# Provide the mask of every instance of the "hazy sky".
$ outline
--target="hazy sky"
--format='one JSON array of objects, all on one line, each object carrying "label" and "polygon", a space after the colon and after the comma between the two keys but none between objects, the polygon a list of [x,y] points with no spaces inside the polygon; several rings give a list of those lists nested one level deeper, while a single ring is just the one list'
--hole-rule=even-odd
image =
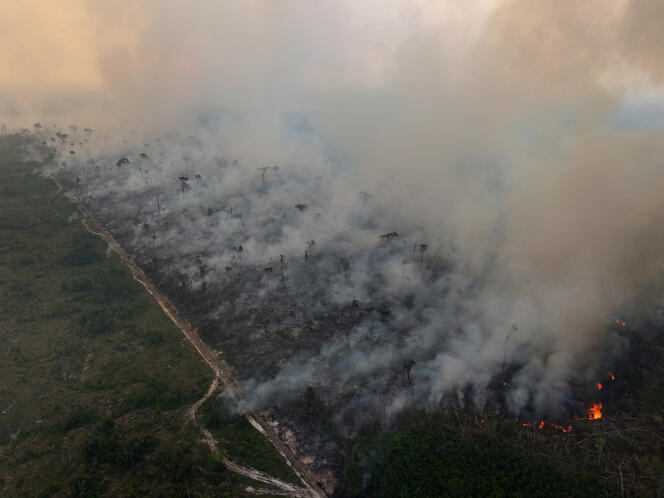
[{"label": "hazy sky", "polygon": [[[342,88],[347,85],[381,85],[395,53],[404,40],[419,30],[436,26],[452,44],[463,43],[480,24],[489,2],[484,0],[465,1],[462,9],[457,2],[341,1],[304,2],[298,1],[271,2],[267,1],[221,2],[202,0],[187,2],[142,0],[134,1],[65,0],[56,3],[37,0],[6,2],[0,22],[0,93],[14,107],[34,110],[57,97],[95,94],[100,100],[127,103],[127,99],[150,100],[152,104],[166,104],[163,99],[190,99],[202,90],[219,104],[228,104],[223,99],[238,93],[263,96],[270,85],[277,86],[280,95]],[[440,49],[449,53],[458,47],[448,44]]]}]

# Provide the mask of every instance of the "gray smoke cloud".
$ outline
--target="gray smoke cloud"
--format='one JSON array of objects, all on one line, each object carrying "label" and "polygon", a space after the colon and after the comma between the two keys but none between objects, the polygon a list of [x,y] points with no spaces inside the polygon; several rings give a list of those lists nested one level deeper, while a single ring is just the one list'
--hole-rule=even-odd
[{"label": "gray smoke cloud", "polygon": [[[60,146],[61,158],[53,166],[147,264],[158,260],[163,281],[179,280],[186,290],[212,296],[206,318],[227,328],[209,337],[224,349],[238,350],[236,367],[246,382],[248,408],[266,407],[300,393],[307,385],[323,386],[331,403],[344,404],[385,417],[407,404],[473,403],[480,410],[504,404],[512,411],[559,415],[577,387],[592,382],[599,370],[626,348],[613,323],[616,315],[643,316],[660,305],[664,214],[663,123],[651,109],[662,109],[661,2],[653,0],[573,1],[530,0],[454,2],[193,2],[185,8],[179,2],[147,0],[130,9],[96,1],[82,7],[91,20],[122,30],[122,42],[94,45],[96,85],[76,107],[77,121],[96,129],[91,135],[77,130]],[[15,114],[23,119],[71,121],[57,96],[32,88]],[[268,366],[260,363],[266,349],[277,349]],[[127,166],[114,165],[122,155],[131,159]],[[43,102],[59,102],[55,111]]]}]

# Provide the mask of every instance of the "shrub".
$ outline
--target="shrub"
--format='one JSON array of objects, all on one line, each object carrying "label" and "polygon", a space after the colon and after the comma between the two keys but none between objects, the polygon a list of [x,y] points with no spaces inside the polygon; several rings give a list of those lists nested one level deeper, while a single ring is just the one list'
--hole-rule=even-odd
[{"label": "shrub", "polygon": [[73,266],[86,266],[97,262],[101,260],[97,248],[95,248],[94,240],[90,234],[77,232],[72,242],[69,250],[63,260],[66,265]]},{"label": "shrub", "polygon": [[95,421],[96,419],[96,415],[89,407],[75,406],[72,411],[68,413],[63,422],[63,428],[66,433],[76,428],[86,425]]}]

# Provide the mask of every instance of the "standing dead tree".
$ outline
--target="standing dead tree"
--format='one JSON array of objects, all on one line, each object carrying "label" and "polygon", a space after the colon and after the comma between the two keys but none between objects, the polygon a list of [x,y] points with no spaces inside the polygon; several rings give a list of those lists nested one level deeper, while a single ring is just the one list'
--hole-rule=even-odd
[{"label": "standing dead tree", "polygon": [[358,197],[361,199],[363,206],[366,206],[368,200],[372,198],[372,195],[367,192],[363,191],[360,191]]},{"label": "standing dead tree", "polygon": [[408,383],[408,384],[412,384],[411,371],[413,366],[415,365],[415,361],[411,359],[407,359],[403,361],[402,367]]},{"label": "standing dead tree", "polygon": [[305,260],[306,260],[313,255],[313,248],[315,245],[315,240],[311,240],[306,242],[307,248],[305,251]]},{"label": "standing dead tree", "polygon": [[504,352],[504,356],[502,365],[502,369],[503,385],[507,385],[505,377],[506,359],[508,344],[512,334],[515,332],[518,332],[519,328],[517,323],[511,324],[511,328],[505,339]]},{"label": "standing dead tree", "polygon": [[64,133],[58,131],[57,133],[56,131],[56,136],[58,137],[60,141],[62,146],[64,146],[65,143],[68,136],[68,134]]},{"label": "standing dead tree", "polygon": [[272,168],[268,167],[257,167],[256,169],[261,171],[262,173],[262,185],[266,184],[265,183],[265,175],[266,171],[270,170]]},{"label": "standing dead tree", "polygon": [[423,244],[419,244],[418,248],[420,252],[420,263],[423,263],[423,255],[426,250],[429,247],[427,246],[429,245],[421,243]]},{"label": "standing dead tree", "polygon": [[285,292],[286,287],[286,283],[287,279],[285,275],[285,265],[286,267],[285,261],[285,257],[282,253],[282,255],[280,255],[280,260],[281,278],[282,288]]}]

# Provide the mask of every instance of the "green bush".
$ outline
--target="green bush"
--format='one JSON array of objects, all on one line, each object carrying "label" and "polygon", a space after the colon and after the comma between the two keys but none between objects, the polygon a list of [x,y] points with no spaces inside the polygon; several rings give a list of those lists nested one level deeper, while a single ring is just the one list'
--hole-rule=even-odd
[{"label": "green bush", "polygon": [[105,308],[102,309],[83,313],[79,319],[79,323],[82,327],[82,331],[86,334],[91,336],[95,336],[111,332],[115,327],[116,317],[112,310]]},{"label": "green bush", "polygon": [[230,422],[231,416],[226,407],[224,407],[221,403],[215,402],[206,406],[201,416],[201,421],[206,428],[213,430],[220,429]]},{"label": "green bush", "polygon": [[88,407],[76,406],[65,417],[63,424],[63,431],[68,432],[74,429],[91,423],[95,421],[97,417],[95,413],[90,409]]},{"label": "green bush", "polygon": [[129,410],[134,410],[142,408],[153,408],[159,410],[171,410],[189,403],[191,396],[186,393],[182,389],[171,386],[166,380],[154,378],[150,378],[145,384],[134,387],[130,392],[126,401],[126,408]]},{"label": "green bush", "polygon": [[95,246],[95,241],[90,234],[83,232],[77,232],[72,241],[69,250],[64,257],[63,261],[66,265],[73,266],[88,266],[101,260],[98,249]]},{"label": "green bush", "polygon": [[60,486],[54,483],[51,483],[37,492],[35,495],[35,498],[47,498],[56,494],[60,491]]},{"label": "green bush", "polygon": [[84,456],[87,462],[93,465],[102,464],[107,464],[115,467],[127,469],[132,468],[142,461],[152,448],[155,446],[156,442],[152,436],[145,436],[126,439],[121,439],[114,430],[107,431],[103,429],[97,430],[86,442],[83,448]]},{"label": "green bush", "polygon": [[166,335],[162,331],[156,330],[149,330],[141,334],[141,339],[144,344],[149,345],[159,345],[164,343],[166,339]]},{"label": "green bush", "polygon": [[30,284],[26,282],[17,281],[9,285],[5,292],[5,297],[19,301],[24,301],[33,298],[35,294]]},{"label": "green bush", "polygon": [[61,288],[63,291],[80,293],[83,292],[90,292],[94,287],[92,279],[88,278],[76,278],[62,283]]},{"label": "green bush", "polygon": [[169,478],[171,482],[185,482],[189,481],[193,478],[194,470],[194,462],[191,455],[192,449],[191,445],[185,444],[174,444],[168,445],[164,444],[156,455],[155,462]]},{"label": "green bush", "polygon": [[102,483],[98,477],[93,477],[86,474],[82,474],[73,479],[70,484],[73,496],[83,498],[95,498],[101,496],[102,492]]}]

